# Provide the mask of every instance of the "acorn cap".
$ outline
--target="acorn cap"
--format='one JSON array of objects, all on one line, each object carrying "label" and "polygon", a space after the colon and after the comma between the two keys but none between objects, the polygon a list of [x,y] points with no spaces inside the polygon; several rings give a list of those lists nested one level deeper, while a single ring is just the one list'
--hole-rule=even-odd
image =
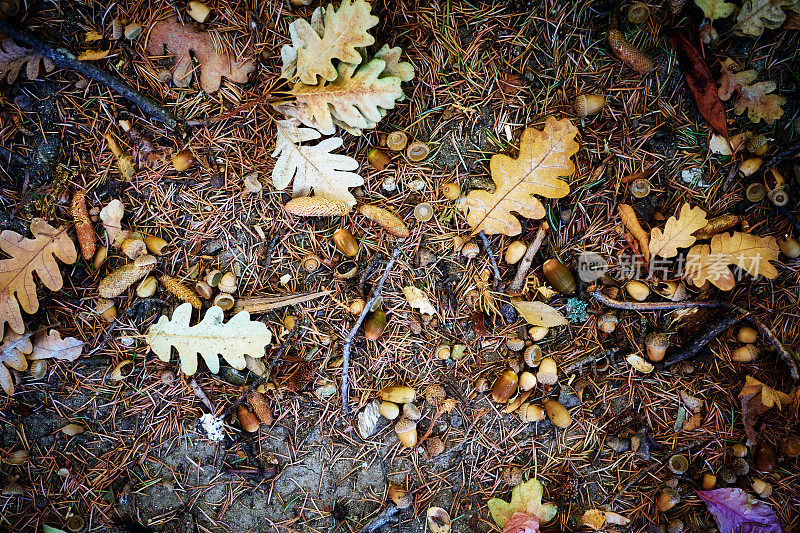
[{"label": "acorn cap", "polygon": [[438,437],[434,436],[427,439],[426,443],[426,449],[428,456],[432,459],[441,454],[445,449],[445,445],[443,441]]},{"label": "acorn cap", "polygon": [[351,206],[345,201],[317,196],[292,198],[284,207],[291,214],[301,216],[314,216],[318,217],[331,216],[341,216],[345,215],[351,211]]},{"label": "acorn cap", "polygon": [[526,363],[529,367],[534,368],[539,365],[543,358],[543,353],[540,346],[536,344],[532,344],[525,349],[523,357]]},{"label": "acorn cap", "polygon": [[433,405],[438,407],[442,401],[446,398],[446,393],[444,389],[441,385],[437,384],[427,386],[423,394],[426,400]]}]

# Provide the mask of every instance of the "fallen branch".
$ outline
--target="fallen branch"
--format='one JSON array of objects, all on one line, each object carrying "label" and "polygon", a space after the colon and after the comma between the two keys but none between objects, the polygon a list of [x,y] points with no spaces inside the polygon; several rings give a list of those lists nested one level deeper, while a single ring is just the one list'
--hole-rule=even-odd
[{"label": "fallen branch", "polygon": [[664,367],[673,365],[681,361],[694,357],[705,346],[729,328],[741,321],[744,317],[737,313],[733,313],[726,316],[720,321],[707,327],[705,331],[695,338],[678,353],[664,360],[663,363]]},{"label": "fallen branch", "polygon": [[288,306],[302,303],[324,296],[329,295],[332,291],[324,290],[316,292],[297,293],[285,295],[258,297],[241,298],[236,300],[233,309],[234,314],[244,310],[250,313],[262,313],[266,311]]},{"label": "fallen branch", "polygon": [[546,233],[549,228],[548,222],[542,222],[534,238],[534,240],[528,247],[525,254],[521,260],[517,269],[515,276],[507,288],[508,294],[518,294],[521,290],[524,284],[533,262],[533,258],[542,245]]},{"label": "fallen branch", "polygon": [[776,350],[779,356],[789,368],[790,375],[795,382],[800,381],[800,375],[797,364],[793,356],[783,345],[771,330],[759,319],[749,311],[734,304],[717,300],[666,302],[625,302],[613,299],[605,295],[599,289],[590,293],[593,298],[602,304],[617,309],[643,312],[648,311],[670,310],[694,308],[721,308],[734,311],[757,327]]},{"label": "fallen branch", "polygon": [[72,69],[84,76],[100,83],[113,90],[154,118],[164,123],[168,128],[173,129],[177,128],[178,122],[167,110],[153,100],[139,93],[129,85],[120,79],[88,63],[80,61],[71,52],[64,48],[54,46],[23,30],[14,27],[4,20],[0,19],[0,29],[10,37],[24,43],[33,48],[37,52],[51,59],[58,67]]},{"label": "fallen branch", "polygon": [[378,283],[373,289],[372,294],[347,337],[343,346],[343,369],[341,391],[344,414],[348,415],[350,411],[348,399],[349,391],[349,360],[352,341],[365,318],[380,295],[384,284],[392,268],[400,253],[400,248],[396,247],[386,266],[383,274]]}]

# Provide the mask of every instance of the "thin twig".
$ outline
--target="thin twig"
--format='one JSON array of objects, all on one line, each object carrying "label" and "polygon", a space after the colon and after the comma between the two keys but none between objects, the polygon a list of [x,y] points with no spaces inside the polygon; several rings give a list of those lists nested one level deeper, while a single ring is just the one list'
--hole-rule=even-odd
[{"label": "thin twig", "polygon": [[678,353],[664,360],[663,363],[664,367],[673,365],[681,361],[694,357],[705,346],[729,328],[741,321],[744,317],[737,313],[733,313],[726,316],[720,321],[710,326],[700,335],[695,338]]},{"label": "thin twig", "polygon": [[372,295],[368,301],[346,339],[343,346],[343,370],[341,390],[343,409],[345,415],[349,414],[348,392],[349,382],[349,360],[352,341],[365,318],[367,314],[371,309],[374,303],[380,295],[384,284],[392,268],[400,253],[400,248],[396,247],[389,261],[388,261],[383,274],[378,283],[372,291]]},{"label": "thin twig", "polygon": [[80,61],[71,52],[64,48],[54,46],[27,32],[10,25],[7,21],[0,19],[0,29],[10,37],[31,46],[35,51],[51,59],[57,66],[74,70],[86,77],[98,82],[115,91],[149,115],[165,124],[168,128],[173,129],[177,128],[178,122],[167,110],[150,98],[139,93],[129,85],[120,79],[88,63]]},{"label": "thin twig", "polygon": [[624,310],[629,310],[642,312],[647,311],[670,310],[694,308],[722,308],[737,312],[744,318],[757,327],[777,351],[779,356],[789,368],[792,379],[796,382],[800,381],[800,375],[797,364],[793,356],[783,345],[771,330],[759,319],[749,311],[737,305],[717,300],[666,302],[624,302],[610,298],[598,290],[590,293],[597,301],[609,307]]},{"label": "thin twig", "polygon": [[478,232],[478,234],[481,240],[484,250],[489,257],[491,264],[493,272],[494,278],[495,283],[499,283],[501,278],[499,270],[493,253],[492,252],[491,245],[488,239],[482,230]]},{"label": "thin twig", "polygon": [[542,222],[534,238],[534,240],[529,246],[525,254],[521,260],[514,278],[507,288],[508,294],[516,294],[522,289],[533,262],[533,258],[541,246],[549,226],[546,222]]}]

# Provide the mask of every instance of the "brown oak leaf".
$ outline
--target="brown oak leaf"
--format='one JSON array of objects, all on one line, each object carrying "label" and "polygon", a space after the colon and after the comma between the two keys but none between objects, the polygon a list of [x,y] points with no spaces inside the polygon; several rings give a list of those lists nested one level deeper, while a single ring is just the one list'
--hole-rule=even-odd
[{"label": "brown oak leaf", "polygon": [[731,290],[735,284],[735,279],[728,265],[734,264],[754,277],[761,275],[769,279],[775,279],[778,275],[778,270],[769,262],[778,260],[779,248],[775,237],[761,237],[739,232],[715,234],[709,244],[694,245],[689,251],[686,258],[685,275],[695,286],[702,287],[707,280],[722,290]]},{"label": "brown oak leaf", "polygon": [[15,82],[18,77],[21,70],[24,66],[26,70],[26,75],[29,80],[38,78],[40,70],[40,60],[44,65],[45,71],[50,72],[56,67],[52,60],[38,53],[31,49],[17,45],[12,38],[4,38],[0,44],[0,80],[4,80],[11,84]]},{"label": "brown oak leaf", "polygon": [[697,240],[692,234],[706,225],[707,220],[705,211],[698,207],[693,208],[687,203],[683,203],[678,217],[673,216],[668,219],[663,230],[659,228],[653,228],[650,235],[649,249],[651,254],[667,258],[675,257],[678,253],[678,248],[688,248]]},{"label": "brown oak leaf", "polygon": [[721,84],[717,93],[722,100],[729,100],[735,92],[739,92],[734,102],[734,110],[738,116],[747,110],[749,119],[755,124],[763,120],[770,125],[784,114],[782,105],[786,103],[786,99],[779,95],[771,94],[777,87],[775,83],[771,81],[755,82],[757,75],[756,70],[745,70],[736,72],[736,63],[730,58],[722,59],[722,77],[717,81]]},{"label": "brown oak leaf", "polygon": [[737,16],[737,25],[743,34],[759,36],[764,32],[765,28],[774,29],[778,28],[784,22],[786,15],[782,9],[784,5],[791,4],[794,0],[744,0],[740,11]]},{"label": "brown oak leaf", "polygon": [[571,158],[578,150],[578,144],[575,139],[578,131],[568,119],[557,120],[548,116],[543,129],[527,128],[522,133],[518,158],[513,158],[504,154],[495,154],[490,161],[491,176],[496,186],[496,191],[474,190],[467,195],[467,221],[475,233],[482,231],[487,234],[501,233],[510,236],[518,235],[522,230],[520,222],[512,212],[527,218],[540,219],[545,216],[544,206],[534,195],[550,198],[562,198],[569,193],[569,184],[560,177],[573,175],[575,166]]},{"label": "brown oak leaf", "polygon": [[41,359],[55,359],[67,361],[75,361],[81,354],[85,343],[73,337],[62,338],[60,333],[56,330],[50,330],[47,332],[41,331],[35,334],[32,339],[33,348],[28,358],[32,360]]},{"label": "brown oak leaf", "polygon": [[790,395],[774,389],[748,375],[746,378],[746,382],[738,396],[740,399],[742,407],[742,417],[747,437],[747,445],[752,445],[756,443],[757,437],[756,424],[759,416],[763,414],[776,405],[780,411],[782,406],[790,404],[794,398],[794,392]]},{"label": "brown oak leaf", "polygon": [[618,211],[623,224],[638,243],[641,253],[645,261],[649,263],[650,257],[650,249],[649,244],[650,240],[650,236],[647,231],[643,229],[632,207],[627,204],[619,204]]},{"label": "brown oak leaf", "polygon": [[33,275],[35,271],[41,283],[51,290],[59,291],[64,283],[55,257],[68,264],[73,264],[77,259],[77,249],[68,235],[66,227],[54,228],[42,219],[36,218],[31,221],[30,230],[34,238],[30,239],[8,229],[0,233],[0,247],[10,258],[0,260],[0,335],[2,335],[6,323],[17,333],[22,334],[25,330],[20,308],[30,315],[38,310],[37,288]]},{"label": "brown oak leaf", "polygon": [[14,395],[14,378],[7,368],[11,368],[20,371],[26,370],[28,366],[26,355],[31,353],[33,348],[30,337],[31,333],[21,334],[12,331],[5,335],[3,342],[0,346],[0,385],[8,395]]},{"label": "brown oak leaf", "polygon": [[189,87],[193,68],[192,59],[190,53],[194,54],[200,64],[199,82],[205,93],[212,93],[218,90],[221,84],[222,76],[235,83],[245,83],[250,73],[255,70],[257,64],[251,59],[242,60],[234,58],[232,53],[216,45],[211,33],[199,30],[189,24],[182,24],[175,17],[155,23],[150,32],[146,48],[148,53],[154,55],[174,54],[178,59],[172,71],[173,82],[179,87]]}]

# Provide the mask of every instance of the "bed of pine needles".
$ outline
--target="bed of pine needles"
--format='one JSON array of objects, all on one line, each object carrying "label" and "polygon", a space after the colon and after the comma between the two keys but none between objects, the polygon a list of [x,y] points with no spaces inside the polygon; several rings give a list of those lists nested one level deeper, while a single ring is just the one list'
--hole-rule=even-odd
[{"label": "bed of pine needles", "polygon": [[[302,436],[315,426],[332,442],[332,457],[405,466],[385,474],[414,489],[414,509],[403,517],[407,524],[436,504],[449,510],[455,531],[491,530],[485,500],[509,493],[501,472],[510,464],[543,481],[546,501],[557,501],[561,510],[551,532],[575,528],[570,514],[603,504],[632,519],[633,532],[667,520],[655,509],[654,496],[672,475],[660,461],[671,451],[691,444],[689,459],[717,472],[725,463],[727,447],[744,439],[737,394],[746,373],[787,391],[791,383],[771,353],[751,365],[731,363],[725,337],[701,359],[675,370],[639,375],[621,358],[603,372],[586,363],[564,379],[586,377],[591,383],[568,431],[520,423],[515,415],[503,415],[486,395],[471,395],[476,378],[493,379],[506,365],[505,339],[526,329],[489,311],[484,332],[476,331],[461,297],[471,288],[487,288],[488,253],[469,261],[453,251],[452,237],[470,233],[463,216],[441,194],[441,184],[455,180],[466,190],[487,177],[490,155],[512,149],[522,126],[543,124],[546,116],[571,117],[580,128],[580,149],[569,196],[548,206],[550,232],[529,276],[528,297],[542,280],[540,263],[553,256],[568,262],[586,249],[614,259],[631,248],[620,234],[616,205],[630,200],[625,177],[651,169],[656,211],[668,216],[686,200],[714,214],[743,211],[754,233],[782,237],[791,225],[768,204],[748,205],[737,182],[728,194],[720,189],[732,163],[707,153],[708,127],[698,112],[664,37],[665,6],[654,6],[650,21],[628,35],[657,59],[658,73],[643,79],[609,56],[605,38],[609,2],[376,2],[378,41],[400,46],[418,71],[415,80],[403,86],[408,98],[361,138],[345,135],[345,152],[359,159],[366,182],[356,196],[394,209],[411,223],[414,204],[428,200],[437,211],[430,223],[412,223],[411,237],[402,242],[358,218],[296,220],[281,209],[288,197],[270,184],[274,135],[270,102],[279,87],[280,46],[288,41],[287,24],[314,9],[293,7],[287,2],[211,2],[221,19],[221,45],[252,51],[261,67],[246,86],[226,83],[215,96],[158,82],[137,41],[103,64],[196,125],[181,136],[168,133],[104,88],[63,70],[51,74],[59,116],[48,126],[63,139],[65,180],[24,186],[19,181],[2,189],[3,208],[24,219],[50,211],[67,222],[68,189],[88,189],[93,206],[121,198],[131,227],[164,237],[170,244],[158,270],[188,280],[194,268],[229,268],[239,275],[239,296],[331,289],[332,296],[259,316],[282,340],[288,314],[302,322],[299,338],[276,368],[278,385],[304,364],[314,373],[300,391],[280,389],[269,396],[277,421],[291,435],[286,456],[278,457],[279,469],[307,455]],[[111,327],[92,313],[99,273],[78,267],[65,269],[65,290],[42,296],[44,310],[34,319],[88,342],[86,353],[77,363],[54,362],[41,382],[26,378],[15,397],[0,396],[0,419],[6,427],[2,449],[29,448],[32,458],[20,473],[25,495],[0,495],[1,530],[36,531],[73,513],[82,515],[91,531],[101,531],[117,518],[116,504],[163,481],[161,454],[185,439],[201,440],[193,422],[205,409],[184,375],[167,384],[160,375],[175,365],[159,362],[140,337],[149,324],[178,303],[167,293],[155,295],[164,302],[144,307],[134,295],[118,300],[120,319]],[[360,268],[376,267],[365,286],[367,293],[396,245],[402,251],[381,295],[390,325],[377,343],[357,337],[351,361],[351,401],[365,406],[387,384],[443,384],[462,401],[435,429],[448,446],[444,455],[433,461],[400,447],[390,425],[365,441],[357,437],[337,395],[322,400],[313,393],[322,383],[341,383],[341,348],[354,320],[346,305],[362,293],[357,281],[334,280],[330,269],[338,259],[330,236],[342,224],[360,238]],[[587,320],[553,332],[540,344],[563,367],[616,346],[641,347],[645,330],[669,325],[665,315],[624,313],[612,339],[600,338],[595,321],[601,310],[591,303]],[[180,512],[192,509],[201,531],[228,531],[225,511],[246,490],[271,491],[271,481],[216,476],[211,485],[223,484],[225,497],[217,506],[199,505],[207,486],[188,473],[176,473],[170,488],[179,494],[184,508],[129,517],[161,531],[177,531]],[[800,261],[785,264],[777,281],[743,279],[728,297],[759,315],[789,347],[800,343],[797,307]],[[189,172],[178,173],[167,163],[139,170],[131,183],[120,182],[102,133],[123,136],[114,119],[126,118],[160,147],[193,151],[199,163]],[[65,1],[38,9],[29,27],[78,50],[86,31],[107,28],[114,11],[102,3]],[[785,88],[792,87],[790,64],[800,43],[795,31],[742,48],[733,37],[723,36],[722,51],[759,64],[763,74]],[[431,144],[433,156],[415,165],[398,154],[383,172],[370,168],[365,151],[396,128]],[[790,532],[800,528],[800,468],[789,459],[765,477],[776,487],[770,500]],[[297,487],[297,519],[263,523],[285,531],[329,531],[333,503],[312,486]],[[608,435],[629,434],[645,424],[659,445],[650,461],[603,447]],[[401,288],[409,284],[430,289],[440,315],[419,334],[412,333],[419,314],[408,307]],[[681,388],[705,400],[703,423],[692,432],[674,431]],[[194,378],[220,411],[239,396],[240,387],[202,369]],[[572,112],[570,100],[580,92],[604,92],[611,102],[599,116],[581,121]],[[13,146],[18,129],[35,127],[7,97],[1,104],[3,146]],[[762,125],[778,149],[795,140],[796,100],[788,92],[787,114],[772,129]],[[764,436],[775,445],[797,425],[798,405],[770,415]],[[700,527],[709,517],[701,503],[690,495],[668,514]],[[131,2],[120,8],[132,20],[147,22],[172,6],[163,3]],[[216,464],[246,461],[271,435],[263,427],[251,445],[235,444]],[[437,344],[467,344],[465,358],[442,363],[432,355]],[[510,238],[495,235],[489,242],[507,282],[516,270],[500,260]],[[135,371],[124,381],[110,382],[109,370],[125,358],[135,361]],[[680,170],[703,166],[707,189],[683,183]],[[317,253],[326,265],[312,275],[301,272],[300,259]],[[241,178],[257,171],[265,187],[262,194],[248,194]],[[57,431],[66,420],[88,426],[85,434],[67,439]],[[416,257],[425,248],[440,258],[435,266],[419,268]],[[379,511],[386,494],[352,494]],[[357,531],[371,516],[345,521],[341,531]],[[26,432],[32,423],[38,437],[58,435],[44,448]],[[528,220],[520,238],[529,243],[539,224]],[[398,189],[388,194],[380,186],[388,176],[397,179]],[[26,95],[37,82],[21,81],[15,91]],[[736,118],[736,132],[751,128],[746,118]],[[426,184],[419,193],[406,186],[417,178]],[[442,289],[449,278],[457,307]]]}]

